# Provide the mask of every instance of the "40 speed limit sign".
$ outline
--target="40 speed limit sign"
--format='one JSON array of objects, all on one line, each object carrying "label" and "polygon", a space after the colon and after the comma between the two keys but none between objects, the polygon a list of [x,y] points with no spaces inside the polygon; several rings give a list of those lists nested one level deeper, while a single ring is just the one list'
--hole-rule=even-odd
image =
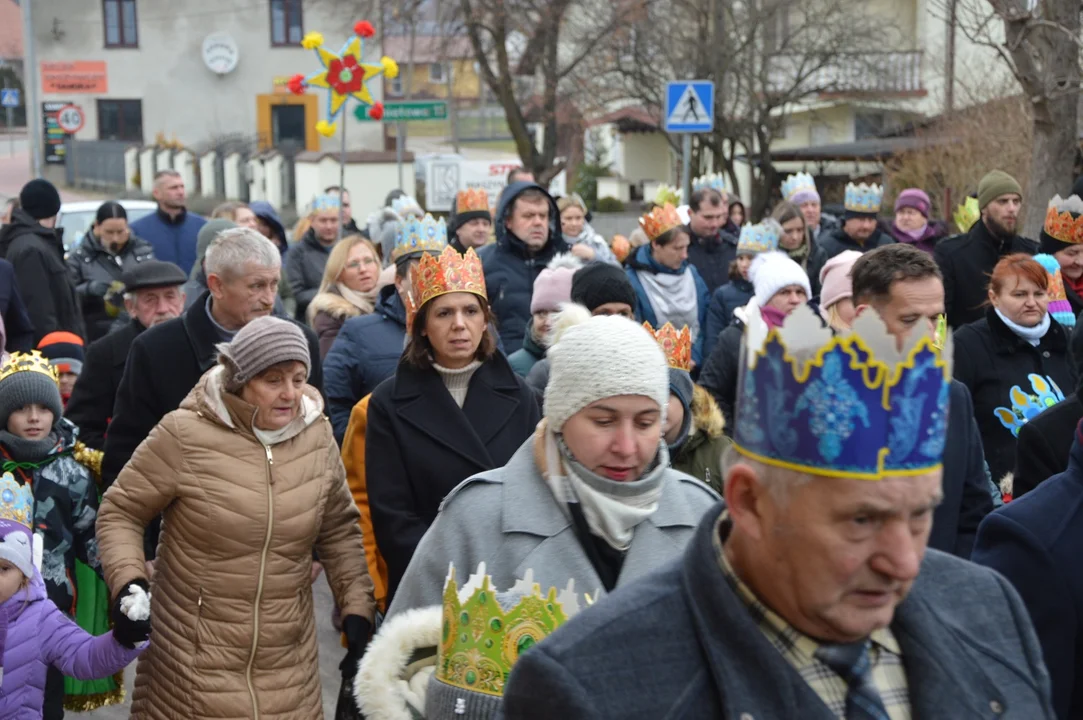
[{"label": "40 speed limit sign", "polygon": [[65,133],[74,134],[83,128],[85,121],[85,117],[82,109],[75,105],[66,105],[57,112],[57,124]]}]

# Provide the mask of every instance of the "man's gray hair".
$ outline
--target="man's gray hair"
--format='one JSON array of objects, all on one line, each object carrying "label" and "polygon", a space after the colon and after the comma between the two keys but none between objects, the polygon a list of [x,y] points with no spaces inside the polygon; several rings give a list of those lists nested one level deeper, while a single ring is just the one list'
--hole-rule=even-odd
[{"label": "man's gray hair", "polygon": [[281,268],[281,254],[272,242],[255,230],[247,227],[238,227],[225,230],[217,234],[208,247],[204,259],[204,269],[207,275],[215,275],[221,277],[235,276],[243,274],[247,265],[252,264],[261,268],[276,269]]},{"label": "man's gray hair", "polygon": [[733,467],[739,464],[744,465],[754,470],[762,486],[766,487],[778,504],[783,505],[787,503],[792,489],[810,481],[813,476],[808,473],[803,473],[788,469],[775,467],[747,457],[739,452],[734,445],[730,445],[723,453],[722,460],[723,484]]}]

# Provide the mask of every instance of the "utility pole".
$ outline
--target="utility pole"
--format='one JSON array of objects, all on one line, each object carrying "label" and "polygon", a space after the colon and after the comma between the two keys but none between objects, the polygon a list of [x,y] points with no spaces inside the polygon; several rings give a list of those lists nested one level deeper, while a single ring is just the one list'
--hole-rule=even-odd
[{"label": "utility pole", "polygon": [[950,114],[954,108],[955,56],[956,52],[957,0],[948,0],[948,12],[945,79],[945,114]]},{"label": "utility pole", "polygon": [[27,135],[32,165],[32,173],[35,178],[42,177],[42,139],[40,135],[43,125],[40,114],[38,71],[35,54],[35,39],[33,25],[31,0],[20,0],[19,4],[22,12],[23,28],[24,66],[23,70],[26,116],[28,130]]}]

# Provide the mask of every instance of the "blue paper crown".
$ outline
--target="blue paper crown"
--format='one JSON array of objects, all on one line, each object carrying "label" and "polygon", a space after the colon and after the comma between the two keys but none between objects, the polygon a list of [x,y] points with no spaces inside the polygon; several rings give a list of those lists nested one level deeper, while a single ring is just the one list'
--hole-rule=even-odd
[{"label": "blue paper crown", "polygon": [[705,189],[712,189],[724,194],[727,192],[726,185],[723,175],[719,173],[714,173],[695,178],[692,182],[692,190],[695,192]]},{"label": "blue paper crown", "polygon": [[737,394],[735,447],[743,455],[766,464],[821,476],[877,480],[891,476],[923,474],[941,466],[944,448],[951,376],[951,340],[937,350],[931,333],[916,333],[900,351],[875,312],[868,311],[855,321],[852,333],[834,336],[804,304],[788,316],[782,328],[768,329],[758,312],[749,315]]},{"label": "blue paper crown", "polygon": [[737,249],[737,255],[750,255],[777,250],[782,228],[774,219],[769,218],[758,224],[746,224],[741,229]]},{"label": "blue paper crown", "polygon": [[315,197],[312,202],[312,211],[316,212],[328,210],[339,210],[341,206],[341,201],[338,195],[326,194],[320,194]]},{"label": "blue paper crown", "polygon": [[395,245],[391,253],[391,260],[396,261],[410,255],[425,252],[439,254],[447,245],[447,227],[444,219],[435,220],[430,214],[426,214],[422,220],[412,216],[405,220],[397,237]]},{"label": "blue paper crown", "polygon": [[844,206],[847,211],[873,214],[880,212],[883,194],[882,188],[876,184],[869,185],[865,183],[858,185],[849,182],[845,190]]},{"label": "blue paper crown", "polygon": [[818,193],[813,175],[804,172],[800,172],[793,175],[789,175],[782,184],[781,189],[783,199],[787,201],[792,201],[795,196],[801,194],[815,194],[818,198]]},{"label": "blue paper crown", "polygon": [[1052,379],[1035,374],[1028,374],[1032,392],[1023,391],[1018,385],[1012,387],[1009,393],[1011,407],[998,407],[994,409],[994,414],[1005,428],[1009,429],[1017,437],[1021,427],[1038,414],[1063,400],[1064,394]]},{"label": "blue paper crown", "polygon": [[13,522],[25,527],[29,532],[32,527],[34,502],[31,487],[18,483],[10,472],[5,472],[0,478],[0,521]]},{"label": "blue paper crown", "polygon": [[415,215],[421,217],[423,212],[417,200],[411,196],[403,195],[396,198],[392,201],[391,207],[398,215],[404,219],[409,215]]}]

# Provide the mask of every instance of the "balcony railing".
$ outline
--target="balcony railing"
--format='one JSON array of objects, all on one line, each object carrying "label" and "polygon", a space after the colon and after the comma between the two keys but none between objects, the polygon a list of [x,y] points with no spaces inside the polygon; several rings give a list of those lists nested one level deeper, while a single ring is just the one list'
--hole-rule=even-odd
[{"label": "balcony railing", "polygon": [[832,95],[840,94],[901,95],[923,94],[925,90],[922,75],[923,51],[841,54],[824,62],[813,59],[809,60],[793,55],[775,55],[769,67],[768,89],[775,92],[787,92],[799,84],[798,94],[805,95],[809,94]]}]

